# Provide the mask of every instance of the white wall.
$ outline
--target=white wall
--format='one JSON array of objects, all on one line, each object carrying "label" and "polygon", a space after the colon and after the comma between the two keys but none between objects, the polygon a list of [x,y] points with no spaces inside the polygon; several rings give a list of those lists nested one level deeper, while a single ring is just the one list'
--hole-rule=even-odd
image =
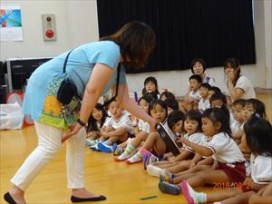
[{"label": "white wall", "polygon": [[[99,36],[98,31],[98,25],[96,4],[96,0],[60,1],[55,0],[35,1],[8,1],[2,0],[1,4],[10,2],[17,3],[21,6],[22,13],[23,35],[23,41],[19,42],[1,42],[0,51],[0,60],[17,57],[49,57],[54,56],[62,52],[84,43],[97,40]],[[257,64],[253,65],[246,65],[242,66],[242,73],[250,79],[255,87],[268,88],[272,89],[272,48],[271,44],[272,28],[272,19],[271,15],[272,5],[271,1],[259,0],[254,0],[255,31]],[[160,88],[167,88],[175,91],[176,95],[180,96],[184,95],[188,81],[188,79],[191,74],[189,69],[184,71],[171,71],[157,72],[138,74],[128,74],[128,83],[131,91],[140,91],[143,87],[143,81],[148,76],[155,76],[158,80]],[[41,14],[55,14],[56,19],[57,41],[43,41],[42,33]],[[216,79],[216,85],[222,88],[224,85],[224,76],[222,67],[216,68],[209,68],[205,71]]]}]

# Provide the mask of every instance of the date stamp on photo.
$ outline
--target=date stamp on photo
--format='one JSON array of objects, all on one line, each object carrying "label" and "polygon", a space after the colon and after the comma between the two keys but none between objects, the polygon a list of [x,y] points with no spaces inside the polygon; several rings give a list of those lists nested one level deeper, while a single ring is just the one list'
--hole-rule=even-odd
[{"label": "date stamp on photo", "polygon": [[248,190],[253,188],[253,182],[246,183],[238,182],[215,182],[214,181],[213,186],[214,184],[213,189],[224,189],[233,188],[244,189],[248,189]]}]

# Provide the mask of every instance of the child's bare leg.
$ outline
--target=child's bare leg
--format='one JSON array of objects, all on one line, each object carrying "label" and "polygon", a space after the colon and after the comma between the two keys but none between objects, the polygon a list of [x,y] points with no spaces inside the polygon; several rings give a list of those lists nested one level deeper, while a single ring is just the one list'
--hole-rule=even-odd
[{"label": "child's bare leg", "polygon": [[143,141],[146,141],[148,134],[147,132],[140,132],[134,139],[131,143],[131,145],[132,145],[136,148],[140,146]]},{"label": "child's bare leg", "polygon": [[[241,189],[231,188],[224,191],[217,192],[206,194],[208,193],[199,192],[195,191],[188,183],[187,181],[182,181],[182,183],[178,185],[182,191],[184,195],[187,202],[188,203],[218,203],[216,202],[225,203],[221,201],[223,201],[226,199],[227,199],[243,194],[242,190]],[[228,202],[228,204],[232,203],[234,202]],[[170,188],[173,188],[171,185]],[[242,202],[240,203],[244,203],[246,202]]]},{"label": "child's bare leg", "polygon": [[260,189],[257,193],[258,194],[254,194],[250,196],[249,200],[249,204],[257,204],[261,203],[265,204],[272,203],[272,182],[270,182],[270,184]]},{"label": "child's bare leg", "polygon": [[191,160],[184,160],[180,162],[175,164],[168,168],[168,172],[169,171],[172,173],[176,173],[181,172],[190,168]]},{"label": "child's bare leg", "polygon": [[164,158],[167,159],[170,157],[171,157],[175,156],[171,153],[173,152],[169,152],[164,154]]},{"label": "child's bare leg", "polygon": [[186,175],[186,174],[199,172],[200,171],[207,170],[213,168],[209,165],[197,165],[199,166],[195,166],[189,169],[182,172],[177,173],[174,175],[179,176]]},{"label": "child's bare leg", "polygon": [[144,132],[140,132],[127,146],[125,150],[121,155],[114,159],[117,161],[123,161],[129,158],[134,154],[137,149],[141,144],[144,140],[145,141],[148,135],[148,133]]},{"label": "child's bare leg", "polygon": [[[231,196],[230,195],[227,199],[221,200],[221,204],[230,204],[228,203],[235,204],[248,203],[249,199],[251,195],[255,194],[255,192],[254,191],[250,191],[248,192],[240,193],[235,195],[235,194]],[[212,201],[209,201],[207,198],[207,202],[210,202]]]},{"label": "child's bare leg", "polygon": [[156,133],[150,133],[147,138],[142,147],[142,148],[147,150],[151,150],[155,143],[156,139],[158,136],[158,134]]},{"label": "child's bare leg", "polygon": [[[135,154],[126,161],[130,164],[135,163],[142,161],[142,157],[141,152],[143,149],[150,151],[150,150],[155,149],[155,148],[158,144],[157,145],[158,141],[157,141],[159,137],[157,133],[153,132],[149,134],[146,140],[142,146],[136,154]],[[163,151],[162,155],[164,153]],[[163,144],[163,141],[162,142]]]},{"label": "child's bare leg", "polygon": [[171,164],[169,163],[171,162],[165,160],[163,161],[158,161],[154,162],[154,164],[152,165],[162,168],[162,166],[167,165]]},{"label": "child's bare leg", "polygon": [[113,144],[119,140],[119,137],[113,137],[115,136],[111,137],[107,140],[108,144],[108,145],[112,145]]},{"label": "child's bare leg", "polygon": [[234,188],[232,189],[226,189],[228,190],[212,193],[206,194],[206,202],[208,203],[217,202],[221,201],[219,202],[223,203],[222,201],[229,198],[237,196],[238,194],[242,194],[243,193],[241,189],[238,189]]},{"label": "child's bare leg", "polygon": [[[109,138],[110,140],[113,136],[114,138],[113,140],[116,140],[117,137],[119,141],[122,142],[126,141],[128,137],[128,133],[126,128],[125,127],[121,127],[119,128],[118,128],[115,130],[111,132],[110,131],[109,137],[111,138]],[[117,141],[113,141],[115,142]],[[113,144],[112,142],[111,144]]]},{"label": "child's bare leg", "polygon": [[[206,184],[213,184],[221,182],[224,183],[230,182],[229,178],[227,176],[224,172],[225,171],[219,170],[205,170],[195,173],[194,175],[187,179],[187,182],[193,187],[198,187],[203,186]],[[186,176],[187,175],[183,176],[186,177]]]},{"label": "child's bare leg", "polygon": [[163,155],[166,151],[166,146],[164,142],[160,136],[158,136],[155,138],[155,142],[153,148],[157,155]]},{"label": "child's bare leg", "polygon": [[187,174],[179,175],[175,175],[175,177],[171,180],[168,182],[175,184],[180,184],[184,179],[188,179],[195,176],[197,174],[195,173],[189,173]]}]

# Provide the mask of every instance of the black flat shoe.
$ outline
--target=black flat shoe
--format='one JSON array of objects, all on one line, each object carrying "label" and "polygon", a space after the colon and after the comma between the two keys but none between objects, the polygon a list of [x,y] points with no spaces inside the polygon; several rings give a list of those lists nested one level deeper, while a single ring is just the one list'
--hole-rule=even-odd
[{"label": "black flat shoe", "polygon": [[[71,196],[71,201],[74,202],[81,202],[96,201],[101,201],[106,200],[106,197],[102,195],[101,195],[98,197],[83,198],[81,198],[73,196]],[[12,202],[11,204],[13,204]],[[16,204],[15,202],[14,204]]]},{"label": "black flat shoe", "polygon": [[8,192],[4,194],[4,199],[7,203],[12,204],[17,204],[13,199],[10,194],[9,192]]}]

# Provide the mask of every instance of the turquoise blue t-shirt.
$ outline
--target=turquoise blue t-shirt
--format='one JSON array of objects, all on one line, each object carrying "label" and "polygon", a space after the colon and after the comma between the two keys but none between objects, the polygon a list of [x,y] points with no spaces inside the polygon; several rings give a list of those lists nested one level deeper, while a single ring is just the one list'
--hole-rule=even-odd
[{"label": "turquoise blue t-shirt", "polygon": [[[82,45],[72,50],[68,59],[66,70],[68,76],[75,84],[77,86],[78,94],[82,97],[87,83],[92,72],[93,68],[96,63],[103,63],[116,70],[110,81],[106,85],[102,94],[106,93],[116,82],[117,78],[117,67],[119,63],[121,55],[119,45],[111,41],[99,41]],[[40,66],[34,71],[28,81],[27,87],[24,98],[23,107],[24,113],[30,115],[34,121],[40,121],[41,115],[45,112],[54,115],[52,116],[60,115],[61,107],[56,98],[50,91],[53,90],[57,83],[51,83],[59,76],[63,76],[63,66],[65,58],[69,52],[65,52]],[[126,83],[125,68],[122,66],[120,73],[120,84]]]}]

